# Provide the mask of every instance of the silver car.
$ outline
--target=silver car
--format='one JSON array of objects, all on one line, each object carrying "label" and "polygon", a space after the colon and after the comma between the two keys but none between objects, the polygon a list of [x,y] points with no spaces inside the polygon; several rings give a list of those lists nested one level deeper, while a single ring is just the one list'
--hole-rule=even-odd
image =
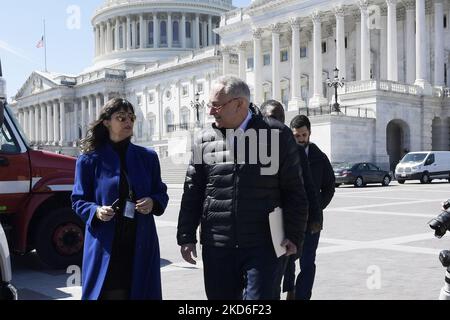
[{"label": "silver car", "polygon": [[18,300],[17,292],[16,288],[11,284],[12,276],[11,264],[10,259],[10,255],[7,241],[5,233],[1,225],[0,226],[0,286],[0,300]]}]

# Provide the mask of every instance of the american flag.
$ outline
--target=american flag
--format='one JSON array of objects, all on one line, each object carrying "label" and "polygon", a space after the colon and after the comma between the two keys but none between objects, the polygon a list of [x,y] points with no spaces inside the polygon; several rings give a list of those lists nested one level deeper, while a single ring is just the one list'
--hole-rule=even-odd
[{"label": "american flag", "polygon": [[44,37],[43,35],[36,45],[36,48],[40,48],[44,47]]}]

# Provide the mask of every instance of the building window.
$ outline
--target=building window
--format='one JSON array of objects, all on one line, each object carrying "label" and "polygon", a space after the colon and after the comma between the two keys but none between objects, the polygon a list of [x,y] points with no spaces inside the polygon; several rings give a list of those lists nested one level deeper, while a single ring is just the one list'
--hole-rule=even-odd
[{"label": "building window", "polygon": [[267,101],[271,99],[271,96],[269,91],[265,91],[264,94],[264,101]]},{"label": "building window", "polygon": [[284,107],[288,105],[289,98],[288,91],[287,89],[281,89],[281,96],[282,102],[284,106]]},{"label": "building window", "polygon": [[445,13],[443,17],[443,22],[444,28],[447,28],[447,16]]},{"label": "building window", "polygon": [[173,119],[174,117],[172,112],[168,109],[165,113],[166,131],[167,133],[175,131],[174,125],[173,124]]},{"label": "building window", "polygon": [[133,30],[131,22],[129,26],[130,34],[130,42],[132,48],[134,44],[133,43]]},{"label": "building window", "polygon": [[178,21],[174,21],[173,24],[173,41],[175,42],[179,42],[179,25]]},{"label": "building window", "polygon": [[137,123],[137,132],[138,138],[142,138],[143,134],[143,124],[142,120],[139,120]]},{"label": "building window", "polygon": [[160,42],[162,44],[167,45],[167,25],[166,21],[161,21],[160,26],[160,37],[161,35]]},{"label": "building window", "polygon": [[322,53],[326,53],[327,51],[327,43],[326,42],[322,42]]},{"label": "building window", "polygon": [[188,85],[183,85],[182,88],[182,96],[184,97],[188,96]]},{"label": "building window", "polygon": [[263,65],[266,66],[270,65],[270,54],[264,54],[263,57]]},{"label": "building window", "polygon": [[155,129],[156,117],[153,115],[148,117],[148,138],[150,141],[152,137],[155,133]]},{"label": "building window", "polygon": [[116,46],[115,32],[115,28],[112,28],[112,33],[111,37],[112,41],[112,47],[114,51]]},{"label": "building window", "polygon": [[148,101],[149,103],[153,103],[154,101],[154,93],[149,93],[148,96]]},{"label": "building window", "polygon": [[281,62],[289,61],[288,60],[288,50],[282,50],[281,53],[280,58]]},{"label": "building window", "polygon": [[300,50],[300,57],[302,58],[306,58],[307,56],[307,47],[301,47]]},{"label": "building window", "polygon": [[139,95],[137,97],[137,103],[138,105],[142,105],[142,97],[143,96]]},{"label": "building window", "polygon": [[124,47],[123,36],[123,28],[121,25],[119,28],[119,48],[123,48]]},{"label": "building window", "polygon": [[187,21],[186,21],[185,25],[186,33],[186,38],[191,38],[191,22]]},{"label": "building window", "polygon": [[153,21],[150,21],[148,25],[148,41],[149,45],[153,45],[154,41],[153,23]]},{"label": "building window", "polygon": [[199,24],[199,34],[200,46],[201,46],[205,45],[203,43],[203,29],[201,21]]},{"label": "building window", "polygon": [[197,86],[197,92],[199,93],[203,93],[203,83],[198,83]]},{"label": "building window", "polygon": [[251,58],[247,58],[247,70],[252,70],[254,66],[254,62],[253,57],[249,57]]},{"label": "building window", "polygon": [[348,47],[348,39],[349,38],[345,37],[345,49],[349,48]]},{"label": "building window", "polygon": [[140,40],[141,42],[140,35],[140,24],[138,21],[137,25],[136,30],[137,28],[136,40],[137,38],[136,42],[136,46],[140,46]]}]

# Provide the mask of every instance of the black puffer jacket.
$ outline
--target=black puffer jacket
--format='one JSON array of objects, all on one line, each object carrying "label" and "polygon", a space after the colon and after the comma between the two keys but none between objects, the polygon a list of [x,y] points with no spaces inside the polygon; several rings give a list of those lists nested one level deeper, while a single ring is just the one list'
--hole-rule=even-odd
[{"label": "black puffer jacket", "polygon": [[[297,146],[290,129],[277,121],[269,118],[263,118],[257,109],[251,106],[252,117],[248,124],[245,134],[256,132],[257,143],[251,143],[253,147],[263,148],[262,154],[266,156],[275,142],[279,147],[279,165],[274,174],[268,175],[261,174],[261,169],[271,166],[257,157],[257,161],[251,161],[248,139],[245,145],[245,162],[238,161],[244,152],[237,152],[239,158],[232,156],[226,161],[225,157],[231,153],[224,130],[208,129],[201,132],[194,145],[194,153],[187,172],[178,223],[177,241],[179,245],[196,243],[196,229],[201,222],[201,243],[208,246],[225,247],[254,247],[271,243],[268,215],[276,207],[282,207],[286,237],[301,247],[302,246],[308,215],[308,204],[301,176],[300,161]],[[271,128],[280,134],[271,142]],[[241,144],[235,143],[235,148]],[[211,163],[213,158],[217,163]],[[277,148],[273,152],[278,153]]]}]

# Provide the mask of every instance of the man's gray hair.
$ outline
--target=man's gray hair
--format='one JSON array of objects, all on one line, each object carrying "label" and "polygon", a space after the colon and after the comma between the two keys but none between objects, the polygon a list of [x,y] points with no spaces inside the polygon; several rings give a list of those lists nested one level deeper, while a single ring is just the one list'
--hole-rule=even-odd
[{"label": "man's gray hair", "polygon": [[223,86],[222,92],[227,95],[233,98],[243,97],[250,101],[250,90],[246,82],[239,78],[235,76],[229,75],[225,75],[217,78],[214,82]]}]

